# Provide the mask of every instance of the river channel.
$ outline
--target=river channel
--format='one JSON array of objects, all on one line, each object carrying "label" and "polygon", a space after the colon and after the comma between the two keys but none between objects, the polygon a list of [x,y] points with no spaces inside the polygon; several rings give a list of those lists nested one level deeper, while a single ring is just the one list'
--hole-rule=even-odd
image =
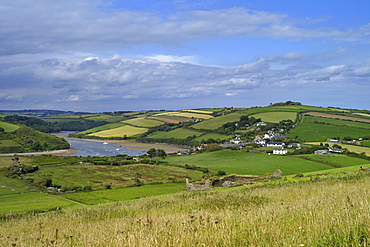
[{"label": "river channel", "polygon": [[145,150],[141,150],[131,149],[124,146],[106,143],[107,142],[101,142],[86,140],[76,139],[72,138],[68,138],[68,134],[71,132],[61,132],[59,133],[53,133],[54,136],[62,137],[67,140],[70,144],[72,148],[77,149],[77,153],[75,153],[68,156],[114,156],[122,154],[133,156],[138,156],[147,152]]}]

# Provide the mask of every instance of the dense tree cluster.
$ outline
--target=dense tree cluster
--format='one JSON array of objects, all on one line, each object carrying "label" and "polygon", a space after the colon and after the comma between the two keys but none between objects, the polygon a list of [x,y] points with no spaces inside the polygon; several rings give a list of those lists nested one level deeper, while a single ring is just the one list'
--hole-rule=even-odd
[{"label": "dense tree cluster", "polygon": [[285,102],[280,102],[272,104],[269,105],[273,106],[282,106],[297,105],[303,105],[299,102],[287,101]]},{"label": "dense tree cluster", "polygon": [[39,118],[15,115],[8,115],[4,117],[4,121],[6,122],[23,124],[39,131],[47,133],[58,132],[60,131],[60,128],[56,125],[45,121]]},{"label": "dense tree cluster", "polygon": [[108,123],[104,121],[95,121],[87,119],[81,118],[74,120],[54,122],[52,123],[41,119],[36,117],[31,117],[15,115],[8,115],[4,117],[4,122],[23,124],[27,126],[35,129],[42,132],[49,133],[63,131],[81,131],[100,126]]}]

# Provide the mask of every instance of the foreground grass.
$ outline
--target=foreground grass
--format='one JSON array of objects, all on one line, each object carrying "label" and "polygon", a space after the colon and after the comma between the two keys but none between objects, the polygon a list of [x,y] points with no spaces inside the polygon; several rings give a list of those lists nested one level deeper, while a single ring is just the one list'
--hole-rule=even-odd
[{"label": "foreground grass", "polygon": [[201,246],[368,246],[370,242],[370,212],[369,193],[370,179],[367,173],[359,173],[316,182],[288,183],[257,187],[241,187],[225,190],[218,190],[194,193],[182,193],[177,195],[143,199],[129,203],[119,203],[34,215],[25,215],[19,218],[4,217],[0,229],[0,242],[5,246]]}]

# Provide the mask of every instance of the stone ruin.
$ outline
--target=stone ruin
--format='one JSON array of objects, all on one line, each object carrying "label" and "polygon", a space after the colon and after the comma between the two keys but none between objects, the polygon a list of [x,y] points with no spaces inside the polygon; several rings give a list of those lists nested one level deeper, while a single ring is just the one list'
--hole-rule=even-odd
[{"label": "stone ruin", "polygon": [[252,181],[259,178],[267,178],[265,179],[274,178],[281,178],[283,173],[278,168],[273,174],[273,175],[262,177],[257,176],[253,175],[239,175],[235,174],[224,176],[212,182],[208,180],[204,182],[200,182],[190,183],[188,179],[186,179],[186,189],[188,192],[193,191],[198,191],[211,190],[213,186],[218,187],[228,188],[236,186],[240,186],[246,183],[245,181],[250,180],[251,182],[249,183],[256,183]]},{"label": "stone ruin", "polygon": [[198,183],[200,182],[194,183],[190,183],[188,179],[186,179],[186,191],[190,192],[193,191],[199,191],[210,190],[212,189],[212,185],[211,181],[207,180],[203,183]]}]

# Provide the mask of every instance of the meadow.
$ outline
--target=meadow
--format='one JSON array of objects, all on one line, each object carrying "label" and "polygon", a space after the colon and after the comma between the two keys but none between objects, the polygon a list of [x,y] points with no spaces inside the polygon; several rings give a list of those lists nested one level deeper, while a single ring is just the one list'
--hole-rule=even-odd
[{"label": "meadow", "polygon": [[177,128],[179,129],[175,129],[168,132],[160,132],[154,133],[148,136],[148,138],[157,139],[167,139],[171,138],[180,139],[185,139],[190,136],[199,136],[203,133],[195,130],[186,129],[182,128]]},{"label": "meadow", "polygon": [[323,180],[319,175],[315,177],[306,177],[289,182],[260,185],[251,185],[227,189],[190,193],[180,193],[140,199],[128,202],[119,202],[95,206],[82,207],[41,214],[28,214],[17,217],[4,217],[0,226],[0,242],[5,246],[138,246],[262,246],[369,246],[370,242],[370,194],[369,190],[370,180],[368,173],[355,173],[346,175],[338,175]]},{"label": "meadow", "polygon": [[171,194],[182,192],[184,192],[186,187],[185,183],[167,183],[163,184],[156,184],[139,186],[118,188],[106,190],[101,190],[88,192],[72,193],[61,194],[60,197],[61,197],[75,201],[77,201],[83,204],[94,205],[112,202],[124,201],[128,201],[136,199],[151,197],[160,195]]},{"label": "meadow", "polygon": [[71,188],[76,187],[88,186],[93,190],[105,189],[108,184],[112,188],[134,186],[136,177],[144,184],[179,182],[185,182],[186,178],[193,180],[200,180],[202,175],[200,171],[187,170],[183,168],[159,165],[136,164],[116,166],[104,165],[83,165],[77,164],[75,165],[53,165],[43,166],[36,172],[28,174],[24,178],[31,178],[35,180],[43,178],[51,178],[54,184],[63,187]]},{"label": "meadow", "polygon": [[311,160],[329,164],[334,166],[341,167],[351,167],[355,166],[357,167],[370,165],[370,161],[363,159],[349,156],[341,154],[321,155],[318,155],[310,154],[309,155],[305,155],[299,156],[297,157],[302,157]]},{"label": "meadow", "polygon": [[7,195],[2,195],[0,203],[0,214],[19,213],[24,213],[32,211],[38,211],[38,212],[55,210],[57,208],[68,208],[80,205],[80,203],[58,196],[45,193],[35,192],[30,192],[26,193]]},{"label": "meadow", "polygon": [[139,127],[144,127],[148,128],[151,127],[155,127],[164,124],[163,122],[152,119],[148,119],[143,117],[139,118],[135,118],[123,121],[123,123],[124,123]]},{"label": "meadow", "polygon": [[198,112],[190,111],[180,111],[178,112],[174,111],[176,112],[172,112],[160,113],[153,116],[159,117],[170,116],[174,116],[183,117],[191,119],[208,119],[213,118],[213,116],[208,114],[203,114]]},{"label": "meadow", "polygon": [[19,127],[19,126],[9,123],[0,121],[0,128],[3,128],[5,132],[12,132],[18,129]]},{"label": "meadow", "polygon": [[[342,148],[346,148],[347,149],[351,152],[359,153],[363,153],[368,156],[370,155],[370,148],[365,146],[350,145],[346,144],[339,144]],[[320,142],[308,142],[305,144],[316,145],[320,145]],[[327,144],[331,147],[335,144],[331,143],[329,143]]]},{"label": "meadow", "polygon": [[205,153],[194,155],[188,155],[172,157],[167,157],[164,162],[170,164],[183,165],[187,164],[207,168],[211,171],[217,172],[217,171],[221,170],[229,174],[262,175],[275,172],[278,168],[282,171],[284,176],[289,175],[320,170],[330,169],[334,167],[318,162],[297,158],[286,156],[269,155],[265,154],[255,153],[239,152],[223,150],[215,152]]},{"label": "meadow", "polygon": [[277,112],[264,112],[252,115],[250,116],[257,119],[259,118],[264,122],[274,123],[278,123],[283,120],[292,120],[294,123],[297,117],[297,113],[295,112],[281,112],[275,111]]},{"label": "meadow", "polygon": [[337,126],[347,126],[353,128],[361,128],[370,130],[370,124],[366,123],[358,122],[354,121],[337,119],[331,118],[316,117],[310,116],[304,116],[303,121],[305,123],[314,123],[315,121],[317,122],[324,123]]},{"label": "meadow", "polygon": [[87,135],[90,136],[96,136],[105,138],[114,137],[125,137],[123,136],[131,137],[140,134],[144,133],[149,129],[140,127],[136,127],[129,125],[123,125],[123,126],[115,128],[100,131]]},{"label": "meadow", "polygon": [[315,141],[324,141],[327,139],[331,139],[337,137],[343,138],[347,136],[354,138],[358,138],[362,136],[366,136],[369,135],[369,129],[350,128],[345,126],[334,126],[321,124],[309,123],[304,122],[299,124],[291,131],[286,135],[289,137],[293,137],[298,135],[301,140],[310,142]]},{"label": "meadow", "polygon": [[203,129],[212,130],[216,129],[229,122],[233,122],[241,120],[240,119],[240,118],[243,114],[239,112],[233,112],[235,113],[226,114],[226,115],[211,119],[197,123],[193,125],[192,124],[192,128],[197,129]]},{"label": "meadow", "polygon": [[84,131],[79,132],[79,134],[89,134],[101,131],[103,131],[112,129],[124,126],[125,124],[118,122],[120,123],[114,123],[106,124],[102,126],[97,127]]},{"label": "meadow", "polygon": [[213,139],[214,140],[227,140],[227,141],[231,139],[232,138],[234,137],[232,136],[223,135],[214,133],[208,133],[210,134],[205,134],[198,137],[193,140],[201,142],[203,140]]}]

